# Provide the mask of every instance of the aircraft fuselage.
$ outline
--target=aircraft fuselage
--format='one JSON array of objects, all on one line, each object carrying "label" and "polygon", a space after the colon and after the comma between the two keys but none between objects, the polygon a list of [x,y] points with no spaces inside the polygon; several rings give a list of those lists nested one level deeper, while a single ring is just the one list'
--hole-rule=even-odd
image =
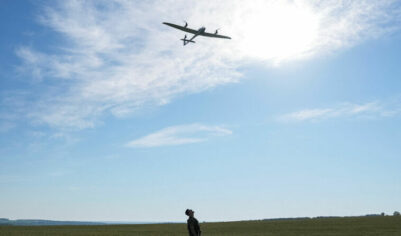
[{"label": "aircraft fuselage", "polygon": [[196,42],[192,40],[197,37],[199,35],[200,35],[204,34],[206,29],[205,27],[200,27],[202,28],[199,28],[197,33],[193,35],[193,37],[188,40],[184,40],[184,46],[189,42],[195,43],[193,42]]},{"label": "aircraft fuselage", "polygon": [[206,28],[205,27],[201,27],[200,29],[199,27],[198,34],[201,34],[205,32]]}]

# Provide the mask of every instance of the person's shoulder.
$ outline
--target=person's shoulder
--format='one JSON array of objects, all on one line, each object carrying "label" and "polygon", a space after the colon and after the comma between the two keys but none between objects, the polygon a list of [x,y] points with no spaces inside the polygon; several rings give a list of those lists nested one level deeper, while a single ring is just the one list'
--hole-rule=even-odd
[{"label": "person's shoulder", "polygon": [[192,217],[191,220],[192,223],[197,224],[198,224],[198,220],[196,218]]}]

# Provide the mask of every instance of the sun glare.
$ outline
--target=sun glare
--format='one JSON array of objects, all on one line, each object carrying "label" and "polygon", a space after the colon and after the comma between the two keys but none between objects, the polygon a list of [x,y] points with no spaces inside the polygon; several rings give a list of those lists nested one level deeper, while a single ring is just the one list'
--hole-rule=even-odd
[{"label": "sun glare", "polygon": [[295,59],[308,56],[308,52],[313,46],[317,40],[319,21],[318,15],[313,12],[311,8],[303,4],[290,3],[282,2],[268,3],[261,1],[257,3],[253,2],[245,11],[242,9],[245,13],[240,17],[241,32],[239,33],[238,48],[241,54],[246,57],[267,60],[271,60],[276,64],[286,60]]}]

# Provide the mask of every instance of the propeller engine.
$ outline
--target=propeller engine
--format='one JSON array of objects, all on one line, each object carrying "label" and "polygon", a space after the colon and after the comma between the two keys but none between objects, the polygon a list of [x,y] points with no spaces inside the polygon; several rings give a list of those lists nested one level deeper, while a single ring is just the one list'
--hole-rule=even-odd
[{"label": "propeller engine", "polygon": [[218,34],[218,30],[220,29],[216,29],[214,34],[217,35]]},{"label": "propeller engine", "polygon": [[186,28],[188,25],[189,24],[185,21],[184,20],[185,24],[184,27]]}]

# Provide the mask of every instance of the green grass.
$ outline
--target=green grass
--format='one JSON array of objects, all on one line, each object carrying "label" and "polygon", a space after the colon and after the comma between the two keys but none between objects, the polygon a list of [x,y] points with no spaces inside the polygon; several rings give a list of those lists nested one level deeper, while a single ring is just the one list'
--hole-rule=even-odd
[{"label": "green grass", "polygon": [[[248,221],[217,223],[201,223],[202,236],[237,236],[241,235],[248,236],[333,236],[401,236],[401,217],[383,216],[379,217],[356,217],[334,218],[305,219],[293,220]],[[186,224],[149,224],[147,225],[113,225],[91,226],[0,226],[0,235],[21,236],[39,236],[58,235],[63,236],[72,235],[89,236],[98,235],[111,236],[115,235],[172,236],[187,236]]]}]

